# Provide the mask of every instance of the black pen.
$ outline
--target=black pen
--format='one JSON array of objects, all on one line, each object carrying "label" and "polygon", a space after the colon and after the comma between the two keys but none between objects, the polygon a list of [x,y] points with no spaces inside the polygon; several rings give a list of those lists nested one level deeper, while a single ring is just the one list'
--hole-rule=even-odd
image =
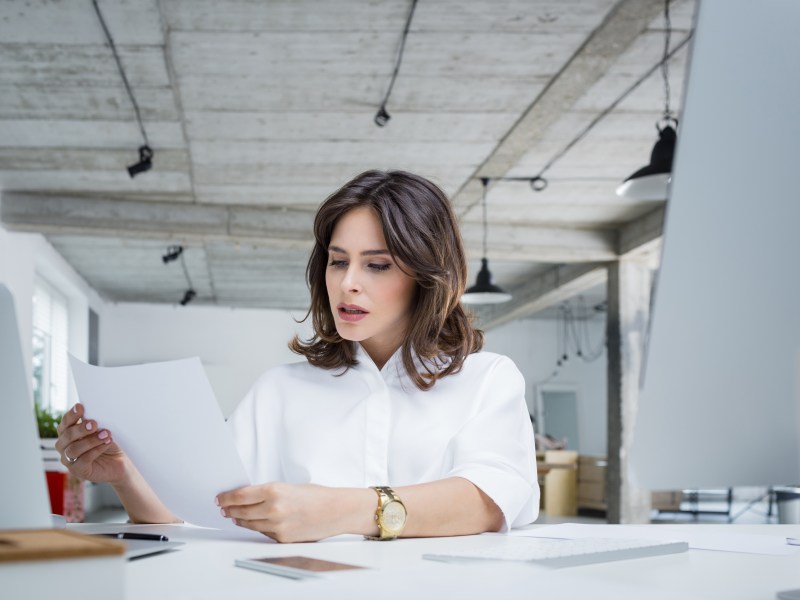
[{"label": "black pen", "polygon": [[106,533],[94,534],[97,535],[124,540],[139,540],[160,541],[165,542],[169,541],[168,537],[163,535],[157,534],[136,533],[124,532],[118,533]]}]

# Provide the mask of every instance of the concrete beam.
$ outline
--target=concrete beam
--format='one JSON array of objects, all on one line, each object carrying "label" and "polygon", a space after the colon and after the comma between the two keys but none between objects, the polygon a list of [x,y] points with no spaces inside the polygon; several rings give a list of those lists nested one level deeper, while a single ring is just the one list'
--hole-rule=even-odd
[{"label": "concrete beam", "polygon": [[[617,234],[615,231],[578,229],[566,227],[549,227],[515,224],[510,225],[498,223],[490,225],[490,237],[489,244],[494,258],[509,261],[527,261],[553,263],[603,262],[616,259]],[[468,254],[473,257],[480,257],[482,253],[481,238],[482,232],[480,224],[465,223],[460,226]]]},{"label": "concrete beam", "polygon": [[617,246],[617,251],[620,257],[630,256],[650,251],[661,244],[666,210],[665,206],[660,206],[651,212],[638,219],[627,224],[619,230]]},{"label": "concrete beam", "polygon": [[[163,201],[153,202],[124,199],[110,199],[3,192],[0,219],[8,229],[49,234],[72,234],[109,237],[134,237],[140,239],[180,239],[203,242],[222,240],[269,247],[310,248],[314,212],[266,206],[221,205]],[[548,262],[565,262],[609,261],[616,257],[616,232],[508,225],[499,225],[492,228],[494,255],[509,260]],[[479,225],[467,224],[464,228],[467,238],[480,239]],[[466,247],[469,255],[480,256],[482,250],[477,242]]]},{"label": "concrete beam", "polygon": [[[661,244],[666,207],[660,206],[654,210],[614,232],[607,232],[606,240],[613,240],[614,252],[604,255],[598,250],[594,258],[585,258],[587,264],[573,264],[556,266],[521,286],[509,290],[513,296],[513,300],[505,304],[473,308],[481,327],[487,330],[518,318],[525,318],[606,281],[607,277],[607,263],[614,262],[619,258],[632,258],[649,252]],[[502,242],[492,242],[493,252],[500,249]],[[503,234],[497,233],[497,240],[507,239]],[[493,237],[499,228],[493,225],[492,230]],[[571,246],[576,257],[580,249]],[[571,262],[565,259],[559,262]]]},{"label": "concrete beam", "polygon": [[663,9],[663,0],[621,0],[610,12],[603,23],[592,33],[563,68],[531,103],[521,117],[500,141],[494,150],[454,196],[453,203],[458,214],[462,215],[481,200],[481,188],[475,180],[480,177],[501,177],[516,165],[526,152],[540,141],[548,129],[586,93],[608,70],[629,47]]},{"label": "concrete beam", "polygon": [[197,242],[220,241],[239,241],[253,245],[292,248],[309,248],[311,243],[310,234],[314,213],[276,208],[208,205],[176,202],[155,202],[50,196],[4,192],[0,206],[0,221],[10,230],[56,234],[65,234],[146,239],[173,239]]},{"label": "concrete beam", "polygon": [[471,309],[476,316],[480,327],[486,331],[516,319],[525,318],[604,282],[607,276],[606,263],[587,263],[585,264],[561,265],[553,267],[522,285],[508,290],[514,298],[507,303],[497,305],[477,306]]}]

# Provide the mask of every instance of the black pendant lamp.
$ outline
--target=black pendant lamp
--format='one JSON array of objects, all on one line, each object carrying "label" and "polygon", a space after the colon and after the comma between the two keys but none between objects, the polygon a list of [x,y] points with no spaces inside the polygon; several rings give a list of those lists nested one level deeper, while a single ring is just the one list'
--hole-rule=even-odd
[{"label": "black pendant lamp", "polygon": [[512,296],[501,288],[491,283],[491,274],[488,267],[487,250],[487,231],[486,198],[489,178],[482,178],[483,189],[482,204],[483,226],[483,255],[481,261],[481,268],[477,276],[476,284],[468,288],[461,298],[462,302],[466,304],[493,304],[506,302],[512,299]]},{"label": "black pendant lamp", "polygon": [[665,22],[665,36],[661,67],[664,86],[665,106],[663,117],[656,126],[659,133],[659,138],[651,153],[650,163],[632,174],[616,190],[617,195],[637,200],[666,200],[668,187],[671,180],[672,166],[677,138],[676,132],[678,121],[672,115],[670,107],[670,92],[668,66],[670,44],[671,26],[669,7],[670,0],[665,0],[664,16]]},{"label": "black pendant lamp", "polygon": [[665,117],[663,127],[660,123],[656,126],[659,133],[659,139],[655,144],[651,153],[650,164],[636,171],[617,188],[616,192],[619,196],[639,200],[665,200],[667,196],[667,190],[671,179],[672,167],[677,137],[676,129],[677,125],[677,120],[671,117]]}]

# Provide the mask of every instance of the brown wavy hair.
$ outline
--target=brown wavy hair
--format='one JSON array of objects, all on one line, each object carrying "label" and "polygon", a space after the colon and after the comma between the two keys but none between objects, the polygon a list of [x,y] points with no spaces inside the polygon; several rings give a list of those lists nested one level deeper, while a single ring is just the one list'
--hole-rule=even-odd
[{"label": "brown wavy hair", "polygon": [[[423,177],[408,172],[371,170],[360,174],[326,199],[317,212],[314,224],[315,243],[307,265],[306,276],[311,295],[311,305],[304,321],[311,315],[314,335],[304,342],[295,336],[289,344],[291,350],[306,357],[310,364],[327,369],[348,368],[357,364],[355,345],[338,334],[330,305],[326,284],[329,245],[336,223],[346,212],[358,207],[370,207],[379,218],[388,249],[393,258],[407,266],[418,285],[411,309],[413,315],[402,346],[402,360],[406,371],[420,390],[429,390],[439,378],[459,372],[467,355],[479,351],[485,342],[483,332],[475,328],[460,302],[467,281],[467,264],[457,221],[446,195],[440,188]],[[414,354],[421,359],[415,363]]]}]

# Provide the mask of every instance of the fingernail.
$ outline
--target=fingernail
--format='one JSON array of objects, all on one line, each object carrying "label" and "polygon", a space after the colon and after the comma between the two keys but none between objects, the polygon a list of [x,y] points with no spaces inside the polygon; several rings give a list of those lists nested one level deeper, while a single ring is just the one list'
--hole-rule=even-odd
[{"label": "fingernail", "polygon": [[218,497],[215,497],[215,504],[218,506],[220,506],[220,502]]},{"label": "fingernail", "polygon": [[109,436],[108,431],[104,430],[98,434],[99,439],[105,439]]},{"label": "fingernail", "polygon": [[77,405],[74,405],[72,408],[72,412],[75,414],[77,414]]},{"label": "fingernail", "polygon": [[228,516],[224,508],[222,508],[221,507],[220,512],[223,517],[227,517]]},{"label": "fingernail", "polygon": [[91,431],[93,428],[93,426],[91,422],[87,422],[86,425],[86,430]]}]

